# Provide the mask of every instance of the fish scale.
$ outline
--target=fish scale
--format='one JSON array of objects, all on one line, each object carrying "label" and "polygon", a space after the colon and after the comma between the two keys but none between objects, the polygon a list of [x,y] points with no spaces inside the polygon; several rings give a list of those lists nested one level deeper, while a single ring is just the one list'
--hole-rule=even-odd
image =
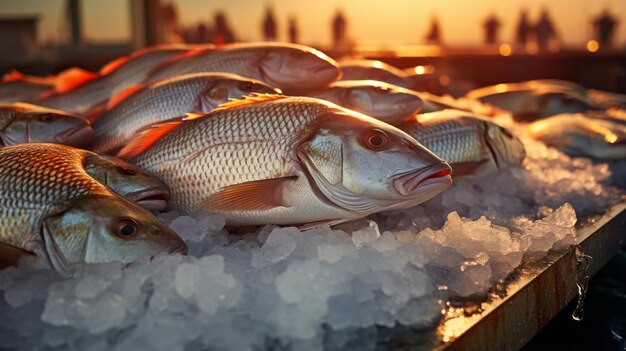
[{"label": "fish scale", "polygon": [[[130,95],[100,115],[92,125],[95,131],[92,146],[93,151],[106,153],[115,152],[142,129],[148,126],[182,116],[188,112],[200,112],[209,113],[211,107],[215,107],[222,102],[226,102],[228,98],[239,98],[243,92],[230,86],[247,82],[251,84],[250,93],[277,93],[274,89],[258,81],[252,80],[231,74],[194,74],[180,76],[155,83]],[[196,111],[204,95],[210,94],[209,90],[217,85],[228,89],[228,95],[223,97],[223,101],[215,101],[214,106],[201,106],[210,109],[205,111]]]},{"label": "fish scale", "polygon": [[145,82],[149,83],[183,74],[203,72],[226,72],[235,73],[247,77],[258,79],[263,78],[258,75],[258,62],[265,54],[265,51],[253,48],[242,49],[240,48],[236,50],[210,50],[176,60],[165,62],[160,66],[155,68],[148,76]]},{"label": "fish scale", "polygon": [[[249,108],[214,112],[207,117],[189,121],[160,140],[153,147],[132,161],[149,172],[154,172],[173,189],[170,205],[191,213],[198,209],[200,200],[206,198],[208,193],[214,192],[226,186],[252,181],[276,178],[292,175],[296,172],[290,156],[291,145],[306,132],[307,128],[324,107],[317,105],[307,106],[317,111],[305,114],[305,103],[300,103],[287,106],[270,102]],[[189,186],[188,182],[195,178],[195,186]]]},{"label": "fish scale", "polygon": [[[82,164],[83,156],[78,149],[73,153],[62,152],[48,144],[34,144],[29,149],[9,147],[0,150],[0,229],[0,236],[3,242],[17,247],[24,248],[24,244],[38,236],[38,218],[57,212],[66,207],[70,200],[92,195],[104,195],[111,194],[105,187],[87,175],[78,165]],[[21,232],[30,234],[21,236],[11,235],[13,232],[5,229],[10,228],[14,230],[28,229]]]},{"label": "fish scale", "polygon": [[162,62],[186,51],[191,48],[188,46],[161,48],[154,49],[131,59],[110,73],[87,82],[67,92],[53,95],[47,98],[37,99],[39,104],[46,106],[79,113],[84,113],[91,107],[106,101],[111,97],[125,89],[134,85],[142,82],[149,71]]},{"label": "fish scale", "polygon": [[482,136],[486,133],[484,123],[475,123],[463,118],[453,118],[442,121],[439,119],[418,119],[419,123],[410,124],[413,127],[405,129],[408,133],[421,143],[443,159],[450,163],[463,162],[470,160],[479,160],[484,159],[489,155],[489,151],[484,144]]}]

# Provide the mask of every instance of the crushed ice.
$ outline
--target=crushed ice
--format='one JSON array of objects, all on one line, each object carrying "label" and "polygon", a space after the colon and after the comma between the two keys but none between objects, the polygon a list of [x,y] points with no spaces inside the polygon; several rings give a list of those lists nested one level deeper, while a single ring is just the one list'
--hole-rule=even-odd
[{"label": "crushed ice", "polygon": [[524,139],[527,146],[527,159],[521,169],[500,171],[480,178],[457,179],[453,188],[420,207],[376,215],[335,228],[323,227],[303,232],[295,228],[264,227],[255,232],[228,236],[223,217],[211,214],[185,216],[175,212],[162,214],[160,218],[180,234],[189,246],[190,256],[173,255],[141,260],[127,267],[115,263],[74,267],[70,277],[63,277],[53,272],[23,266],[0,271],[0,347],[20,349],[129,350],[185,350],[200,349],[223,350],[274,350],[375,349],[379,327],[406,325],[415,328],[433,328],[440,320],[448,298],[483,298],[495,283],[501,282],[525,260],[542,257],[550,250],[564,249],[575,243],[577,218],[601,212],[622,195],[613,187],[609,166],[580,158],[572,159],[539,143]]}]

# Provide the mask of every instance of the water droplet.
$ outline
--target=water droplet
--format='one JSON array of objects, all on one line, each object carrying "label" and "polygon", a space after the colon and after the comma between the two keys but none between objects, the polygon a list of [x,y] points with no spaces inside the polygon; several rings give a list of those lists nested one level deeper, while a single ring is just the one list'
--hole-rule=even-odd
[{"label": "water droplet", "polygon": [[578,298],[576,307],[572,314],[572,318],[577,321],[582,321],[584,317],[584,299],[585,299],[588,286],[588,282],[589,278],[588,274],[588,270],[592,261],[592,257],[585,254],[580,247],[576,247],[576,253],[575,251],[576,258],[575,267],[574,267],[576,274],[576,284],[578,291]]}]

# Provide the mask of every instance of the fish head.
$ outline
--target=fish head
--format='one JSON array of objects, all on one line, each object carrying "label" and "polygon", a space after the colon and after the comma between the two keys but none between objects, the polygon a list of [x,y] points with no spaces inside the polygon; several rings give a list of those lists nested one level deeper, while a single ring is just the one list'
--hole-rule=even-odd
[{"label": "fish head", "polygon": [[0,137],[6,146],[23,143],[56,143],[78,147],[87,145],[90,141],[93,131],[88,121],[82,119],[73,115],[54,110],[42,110],[40,111],[32,111],[20,114],[8,125],[3,130]]},{"label": "fish head", "polygon": [[451,185],[451,167],[407,134],[397,128],[364,115],[342,109],[323,119],[315,133],[298,147],[297,155],[307,170],[316,187],[329,200],[337,206],[363,214],[398,208],[404,208],[416,205],[431,198]]},{"label": "fish head", "polygon": [[509,130],[494,123],[485,121],[486,126],[485,129],[486,130],[485,143],[493,157],[496,165],[500,170],[511,166],[516,167],[520,165],[525,157],[525,149],[523,144],[520,139],[509,131]]},{"label": "fish head", "polygon": [[215,79],[213,82],[202,94],[200,97],[201,108],[196,112],[203,113],[208,113],[220,105],[227,102],[232,99],[238,99],[255,93],[266,94],[280,94],[281,90],[272,87],[260,81],[237,76],[228,77],[231,75],[222,74],[226,77]]},{"label": "fish head", "polygon": [[43,233],[45,250],[52,266],[58,270],[64,270],[68,263],[76,262],[99,263],[117,261],[124,263],[129,263],[143,256],[153,256],[162,252],[171,253],[179,252],[185,254],[187,249],[182,239],[147,210],[119,196],[112,194],[108,196],[95,196],[82,198],[74,201],[67,210],[57,215],[46,218],[43,223]]},{"label": "fish head", "polygon": [[545,93],[540,93],[537,97],[537,103],[539,115],[542,117],[547,117],[563,113],[577,113],[592,110],[597,110],[602,108],[589,103],[582,98],[572,93],[558,92],[549,92]]},{"label": "fish head", "polygon": [[334,81],[339,77],[340,73],[339,69],[335,61],[320,51],[309,47],[297,45],[283,45],[281,46],[270,46],[264,49],[266,51],[260,63],[260,69],[263,81],[282,89],[300,90],[304,88],[309,89],[321,87],[326,85]]},{"label": "fish head", "polygon": [[124,161],[116,157],[91,154],[86,155],[83,164],[85,171],[92,177],[115,192],[127,198],[143,207],[153,211],[160,211],[165,210],[170,194],[169,190],[166,184],[135,166]]},{"label": "fish head", "polygon": [[[415,93],[407,89],[397,86],[382,82],[372,81],[365,81],[364,83],[351,87],[346,95],[345,102],[345,107],[353,109],[378,119],[384,122],[393,124],[398,123],[419,111],[423,105],[422,99]],[[338,82],[338,84],[346,84],[343,82]]]}]

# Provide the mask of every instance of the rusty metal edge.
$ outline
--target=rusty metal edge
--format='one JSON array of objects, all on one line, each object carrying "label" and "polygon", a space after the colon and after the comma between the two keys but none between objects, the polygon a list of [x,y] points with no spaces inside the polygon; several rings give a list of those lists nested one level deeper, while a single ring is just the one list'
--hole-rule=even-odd
[{"label": "rusty metal edge", "polygon": [[[507,287],[507,296],[490,302],[481,314],[480,319],[471,325],[457,338],[448,343],[443,343],[434,349],[447,351],[464,350],[517,350],[522,347],[572,300],[577,296],[576,275],[575,267],[576,261],[575,247],[559,254],[552,254],[540,261],[530,265],[529,272],[522,274]],[[620,249],[626,241],[626,201],[614,206],[600,218],[577,231],[579,246],[585,254],[590,255],[593,259],[588,271],[590,277],[596,274]]]}]

